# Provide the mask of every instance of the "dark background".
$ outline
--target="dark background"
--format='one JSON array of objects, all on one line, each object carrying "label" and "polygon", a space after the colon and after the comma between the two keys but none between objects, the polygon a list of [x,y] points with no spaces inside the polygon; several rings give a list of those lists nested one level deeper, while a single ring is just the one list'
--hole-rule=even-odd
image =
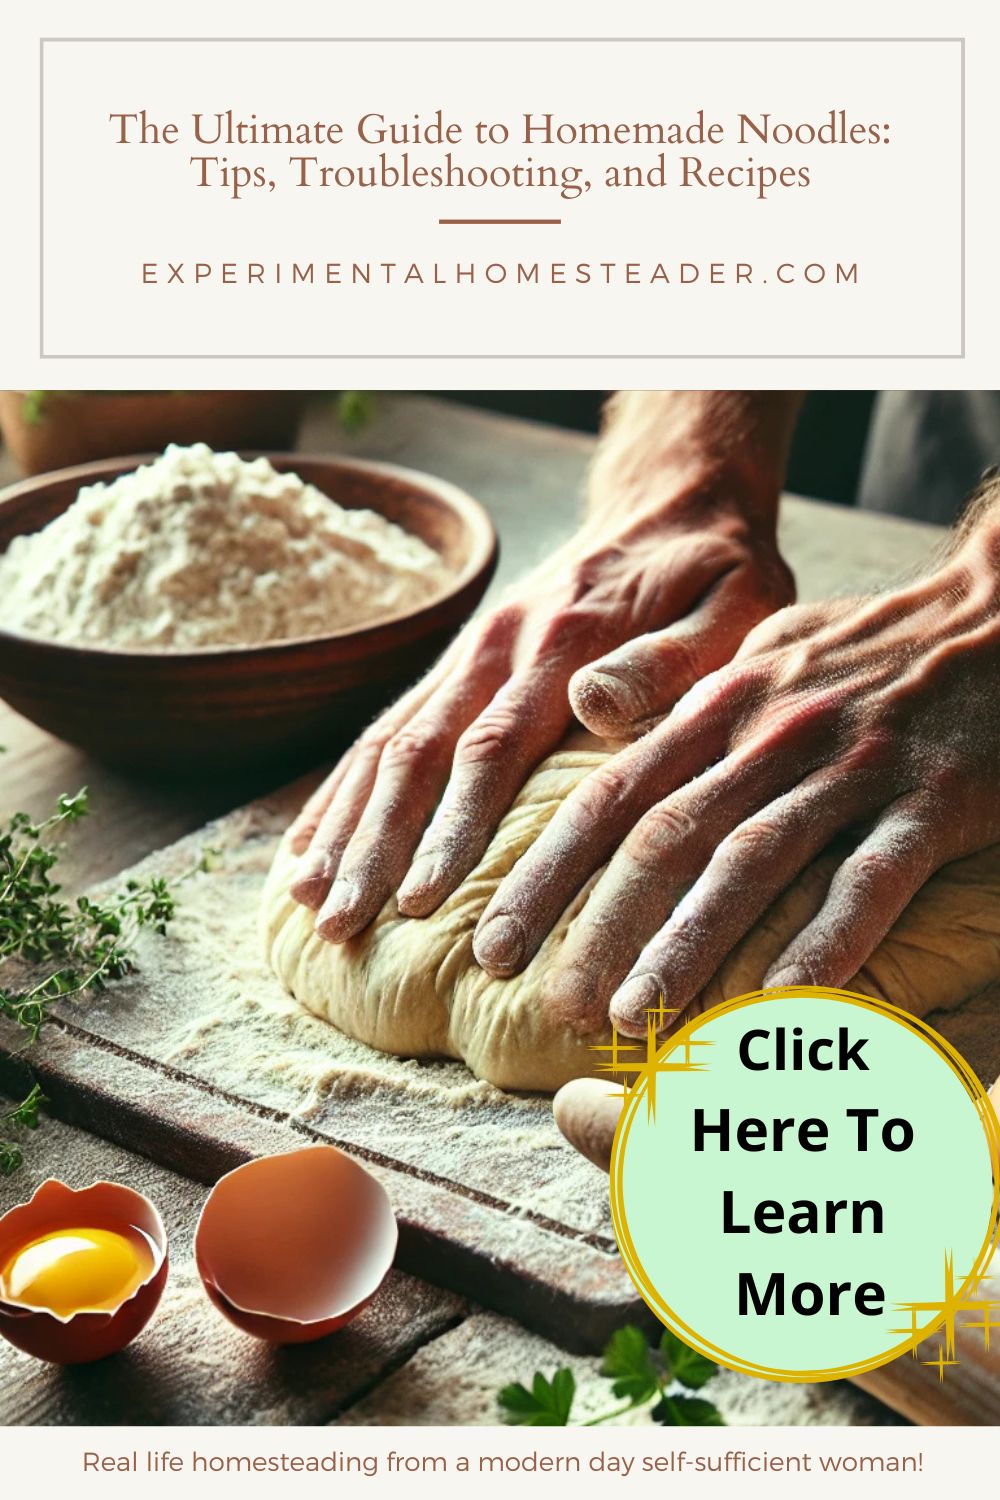
[{"label": "dark background", "polygon": [[[854,504],[867,433],[876,395],[873,391],[810,392],[795,431],[786,488],[801,494],[845,504]],[[458,402],[591,432],[597,430],[600,410],[606,393],[597,391],[455,391],[434,393]]]}]

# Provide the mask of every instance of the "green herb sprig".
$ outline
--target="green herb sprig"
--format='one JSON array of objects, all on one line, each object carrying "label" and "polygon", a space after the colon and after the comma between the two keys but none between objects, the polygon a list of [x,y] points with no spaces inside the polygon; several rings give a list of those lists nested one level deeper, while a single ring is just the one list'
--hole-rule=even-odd
[{"label": "green herb sprig", "polygon": [[[20,1128],[33,1130],[38,1127],[38,1109],[46,1100],[39,1087],[36,1084],[18,1106],[0,1114],[0,1129],[13,1129]],[[23,1153],[20,1146],[14,1141],[0,1138],[0,1176],[7,1177],[18,1171],[23,1163]]]},{"label": "green herb sprig", "polygon": [[[213,851],[209,851],[171,883],[162,877],[128,881],[100,902],[85,895],[66,900],[54,873],[64,846],[57,835],[90,812],[86,787],[74,795],[61,795],[51,816],[36,823],[28,813],[16,812],[0,831],[0,1014],[24,1030],[26,1048],[35,1042],[50,1017],[52,1004],[100,989],[133,971],[135,940],[144,928],[164,936],[176,910],[176,887],[197,870],[206,869]],[[43,1096],[36,1084],[20,1103],[0,1116],[0,1132],[36,1129]],[[0,1135],[0,1176],[10,1176],[21,1167],[24,1155],[18,1142]],[[25,983],[22,975],[30,968],[32,977]]]},{"label": "green herb sprig", "polygon": [[[638,1327],[629,1324],[615,1331],[605,1349],[599,1373],[611,1381],[612,1395],[621,1403],[580,1425],[595,1426],[615,1419],[647,1404],[652,1422],[667,1426],[725,1425],[723,1416],[710,1400],[684,1393],[672,1393],[670,1388],[679,1385],[687,1392],[698,1391],[717,1373],[718,1367],[666,1329],[655,1349]],[[563,1366],[550,1378],[536,1371],[530,1387],[518,1382],[507,1385],[499,1392],[498,1399],[506,1424],[529,1426],[569,1426],[576,1389],[573,1371]]]},{"label": "green herb sprig", "polygon": [[372,393],[364,391],[341,391],[337,398],[337,414],[340,424],[346,433],[353,436],[369,425],[375,415],[376,403]]}]

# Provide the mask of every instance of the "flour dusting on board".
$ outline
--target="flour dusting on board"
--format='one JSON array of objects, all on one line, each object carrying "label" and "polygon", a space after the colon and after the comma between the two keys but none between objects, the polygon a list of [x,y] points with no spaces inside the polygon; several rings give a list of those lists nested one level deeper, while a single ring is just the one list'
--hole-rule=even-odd
[{"label": "flour dusting on board", "polygon": [[[557,1364],[571,1369],[575,1379],[574,1424],[608,1412],[609,1380],[599,1375],[599,1359],[570,1355],[494,1313],[475,1312],[456,1328],[427,1343],[395,1373],[333,1422],[335,1426],[437,1425],[468,1426],[498,1423],[497,1391],[512,1380],[521,1380],[536,1368],[550,1375]],[[756,1425],[866,1426],[886,1423],[885,1409],[846,1380],[822,1386],[750,1379],[736,1372],[723,1371],[711,1382],[710,1395],[729,1426]],[[642,1408],[621,1415],[612,1427],[650,1427],[648,1412]]]},{"label": "flour dusting on board", "polygon": [[[371,1153],[509,1204],[508,1231],[516,1235],[519,1215],[546,1216],[579,1233],[600,1236],[613,1246],[605,1177],[570,1148],[555,1128],[548,1097],[509,1094],[473,1077],[459,1061],[397,1058],[377,1052],[303,1011],[285,992],[260,955],[256,916],[261,888],[280,835],[302,795],[301,790],[281,803],[253,805],[205,831],[205,842],[222,847],[212,870],[186,881],[169,940],[145,942],[140,953],[141,971],[87,1005],[86,1027],[204,1081],[227,1094],[278,1111],[320,1131],[326,1139]],[[162,870],[165,860],[191,861],[190,843],[145,862]]]}]

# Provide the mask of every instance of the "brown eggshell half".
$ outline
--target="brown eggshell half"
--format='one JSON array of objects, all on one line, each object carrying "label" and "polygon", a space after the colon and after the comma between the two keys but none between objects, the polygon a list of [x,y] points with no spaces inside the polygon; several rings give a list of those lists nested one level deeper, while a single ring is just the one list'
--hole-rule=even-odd
[{"label": "brown eggshell half", "polygon": [[272,1343],[297,1343],[317,1339],[352,1320],[375,1294],[392,1265],[399,1235],[388,1194],[375,1177],[348,1155],[331,1146],[316,1146],[253,1160],[223,1177],[212,1190],[204,1206],[195,1237],[195,1259],[206,1291],[217,1308],[241,1330]]},{"label": "brown eggshell half", "polygon": [[115,1311],[84,1311],[65,1316],[20,1302],[0,1300],[0,1334],[22,1351],[37,1358],[62,1365],[92,1362],[122,1350],[142,1331],[158,1306],[168,1275],[167,1237],[157,1208],[143,1195],[122,1185],[101,1181],[77,1191],[54,1178],[42,1183],[31,1199],[0,1218],[0,1264],[24,1244],[51,1231],[83,1227],[116,1230],[131,1225],[144,1231],[154,1248],[154,1265],[147,1279]]}]

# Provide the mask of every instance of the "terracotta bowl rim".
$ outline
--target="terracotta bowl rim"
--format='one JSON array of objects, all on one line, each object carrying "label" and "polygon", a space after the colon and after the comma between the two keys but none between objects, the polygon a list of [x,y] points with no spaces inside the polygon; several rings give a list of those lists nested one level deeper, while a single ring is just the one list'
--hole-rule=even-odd
[{"label": "terracotta bowl rim", "polygon": [[[239,449],[239,456],[249,460],[259,457],[291,466],[298,462],[392,478],[443,501],[458,516],[473,544],[468,562],[441,590],[417,607],[382,616],[359,628],[347,626],[323,634],[281,638],[269,642],[198,647],[175,652],[156,648],[126,648],[58,640],[0,626],[0,646],[9,645],[54,655],[184,667],[231,658],[246,660],[275,657],[284,652],[321,647],[348,641],[377,648],[379,637],[405,621],[420,623],[439,613],[495,564],[498,548],[497,532],[486,506],[451,481],[404,465],[308,452]],[[28,477],[0,490],[0,512],[8,502],[34,495],[38,498],[54,481],[78,480],[80,485],[107,477],[116,477],[158,457],[154,452],[93,461]]]}]

